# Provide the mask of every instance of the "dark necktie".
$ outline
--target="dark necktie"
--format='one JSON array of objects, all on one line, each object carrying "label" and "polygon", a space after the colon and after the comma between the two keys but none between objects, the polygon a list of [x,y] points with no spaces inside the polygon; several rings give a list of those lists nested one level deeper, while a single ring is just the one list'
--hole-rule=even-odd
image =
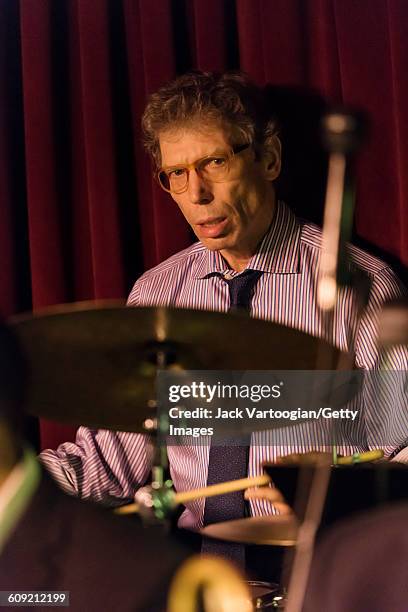
[{"label": "dark necktie", "polygon": [[[234,440],[223,439],[222,445],[212,445],[210,449],[207,484],[210,485],[246,477],[249,454],[249,444],[250,438],[240,440],[240,445],[230,445]],[[244,491],[219,496],[207,498],[205,503],[204,518],[204,525],[212,524],[218,522],[239,519],[245,517],[245,508]],[[255,286],[262,272],[255,270],[248,270],[231,280],[227,280],[230,296],[230,311],[245,311],[249,314],[252,294]],[[204,539],[202,545],[202,553],[211,554],[225,557],[244,569],[245,565],[245,548],[243,544],[228,542],[222,542],[210,539]]]}]

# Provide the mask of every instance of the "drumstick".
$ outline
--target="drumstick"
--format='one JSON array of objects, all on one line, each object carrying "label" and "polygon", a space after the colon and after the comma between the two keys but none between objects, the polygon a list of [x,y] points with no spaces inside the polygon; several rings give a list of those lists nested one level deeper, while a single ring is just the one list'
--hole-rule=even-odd
[{"label": "drumstick", "polygon": [[[174,494],[174,505],[181,504],[201,498],[205,498],[242,490],[252,487],[268,485],[271,481],[271,479],[266,473],[264,475],[229,481],[189,491]],[[120,507],[113,511],[117,514],[128,514],[138,512],[139,504],[135,503]]]},{"label": "drumstick", "polygon": [[123,515],[127,514],[138,513],[139,511],[140,504],[136,503],[132,503],[116,508],[113,510],[114,514],[119,514]]},{"label": "drumstick", "polygon": [[267,475],[265,474],[260,476],[241,479],[230,481],[208,486],[203,488],[179,493],[175,494],[175,502],[183,504],[186,502],[193,501],[200,498],[205,497],[205,498],[242,490],[252,487],[268,485],[272,479]]},{"label": "drumstick", "polygon": [[361,453],[355,453],[352,455],[344,457],[339,457],[337,461],[337,465],[350,465],[356,463],[360,463],[374,461],[380,459],[384,456],[384,451],[379,449],[377,450],[373,450]]},{"label": "drumstick", "polygon": [[[270,483],[272,478],[265,474],[260,476],[229,481],[189,491],[174,494],[174,505],[181,504],[201,498],[205,498],[215,496],[246,489],[247,488],[266,485]],[[360,463],[374,461],[382,458],[385,453],[381,450],[366,451],[368,452],[358,453],[344,457],[339,457],[337,461],[337,465],[351,465],[355,463]],[[118,508],[113,511],[117,514],[126,514],[137,513],[139,509],[139,504],[133,503]]]}]

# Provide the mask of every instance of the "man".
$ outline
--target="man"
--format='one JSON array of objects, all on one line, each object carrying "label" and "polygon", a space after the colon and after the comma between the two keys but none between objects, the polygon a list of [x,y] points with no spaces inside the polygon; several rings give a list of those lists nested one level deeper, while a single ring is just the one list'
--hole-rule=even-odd
[{"label": "man", "polygon": [[[353,290],[341,289],[335,309],[333,331],[327,335],[324,317],[316,305],[317,270],[321,246],[321,231],[316,226],[298,221],[285,204],[276,200],[274,182],[280,171],[280,145],[274,121],[270,119],[259,90],[240,73],[218,75],[199,72],[182,76],[162,88],[150,97],[143,119],[146,147],[154,162],[159,183],[170,194],[193,229],[199,241],[146,273],[136,282],[127,302],[132,306],[166,306],[226,311],[235,304],[234,282],[245,284],[250,274],[253,279],[245,305],[253,317],[270,320],[325,338],[342,350],[354,350],[357,365],[367,369],[379,368],[379,357],[376,346],[376,314],[384,301],[400,294],[401,288],[397,279],[385,264],[354,247],[349,248],[350,268],[364,273],[371,281],[371,290],[365,315],[358,323],[358,334],[353,342],[357,322]],[[143,435],[91,430],[81,427],[75,442],[61,445],[57,451],[47,450],[41,454],[42,461],[62,487],[74,494],[114,503],[132,499],[138,487],[146,481],[149,471],[149,452]],[[177,491],[204,486],[213,478],[208,469],[212,451],[208,446],[186,447],[168,447],[171,474]],[[295,428],[293,432],[269,433],[265,435],[263,444],[252,444],[247,461],[248,475],[262,474],[261,462],[299,451],[314,449],[313,434]],[[276,491],[266,488],[245,492],[253,515],[276,512],[272,502],[282,501]],[[179,526],[196,529],[206,523],[204,499],[189,503],[179,521]],[[344,444],[343,452],[361,451],[370,446],[365,437],[360,444]],[[401,349],[393,357],[396,369],[406,367],[406,354]],[[388,455],[406,438],[389,443]]]},{"label": "man", "polygon": [[[69,591],[69,605],[71,610],[164,610],[169,579],[185,555],[184,549],[171,538],[150,530],[142,529],[137,523],[129,522],[87,502],[81,502],[62,493],[42,470],[34,455],[21,440],[22,403],[25,384],[25,364],[20,348],[12,331],[0,323],[0,591]],[[156,564],[160,553],[160,567]]]}]

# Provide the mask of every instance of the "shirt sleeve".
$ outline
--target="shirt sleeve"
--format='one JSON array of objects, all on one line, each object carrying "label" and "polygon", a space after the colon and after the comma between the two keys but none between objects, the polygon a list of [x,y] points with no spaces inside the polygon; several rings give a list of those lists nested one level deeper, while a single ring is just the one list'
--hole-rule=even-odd
[{"label": "shirt sleeve", "polygon": [[381,350],[377,342],[379,327],[379,314],[384,304],[388,301],[406,295],[406,290],[390,268],[386,267],[374,276],[368,304],[360,324],[356,344],[356,359],[359,366],[367,370],[363,394],[363,408],[367,431],[368,444],[370,448],[383,448],[386,457],[392,457],[400,461],[407,462],[408,452],[399,452],[408,445],[408,400],[407,393],[408,351],[407,347],[401,345],[385,350]]},{"label": "shirt sleeve", "polygon": [[[39,459],[58,484],[68,493],[84,499],[91,499],[109,506],[113,506],[132,500],[137,489],[147,481],[152,463],[152,450],[148,436],[123,432],[89,429],[81,426],[77,431],[75,443],[68,442],[62,444],[55,450],[47,449],[40,454]],[[126,303],[130,306],[140,306],[139,287],[139,279],[134,286]]]},{"label": "shirt sleeve", "polygon": [[387,302],[407,295],[407,291],[392,270],[388,267],[385,267],[373,276],[369,300],[361,321],[359,327],[356,340],[356,358],[358,366],[368,370],[384,368],[385,367],[390,370],[407,370],[408,366],[408,352],[405,347],[401,346],[387,352],[387,362],[384,364],[384,356],[379,350],[377,341],[379,325],[379,315],[383,307]]},{"label": "shirt sleeve", "polygon": [[59,485],[68,493],[86,499],[97,501],[109,506],[113,506],[132,500],[137,489],[147,481],[152,461],[152,451],[149,437],[144,435],[124,432],[115,432],[101,429],[97,430],[80,427],[77,433],[75,443],[68,442],[61,444],[56,450],[46,449],[40,455],[40,460]]},{"label": "shirt sleeve", "polygon": [[128,297],[127,301],[127,305],[130,306],[141,306],[140,291],[139,283],[140,279],[138,279],[135,283]]}]

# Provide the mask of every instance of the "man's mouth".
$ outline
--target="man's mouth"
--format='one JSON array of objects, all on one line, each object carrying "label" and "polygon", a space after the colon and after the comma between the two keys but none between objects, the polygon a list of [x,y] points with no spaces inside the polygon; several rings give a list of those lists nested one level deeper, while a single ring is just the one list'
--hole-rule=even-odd
[{"label": "man's mouth", "polygon": [[199,228],[199,232],[201,236],[208,238],[214,238],[222,234],[229,220],[225,217],[212,217],[196,224]]},{"label": "man's mouth", "polygon": [[197,222],[196,224],[201,226],[214,225],[224,220],[226,218],[223,216],[218,216],[216,217],[211,217]]}]

